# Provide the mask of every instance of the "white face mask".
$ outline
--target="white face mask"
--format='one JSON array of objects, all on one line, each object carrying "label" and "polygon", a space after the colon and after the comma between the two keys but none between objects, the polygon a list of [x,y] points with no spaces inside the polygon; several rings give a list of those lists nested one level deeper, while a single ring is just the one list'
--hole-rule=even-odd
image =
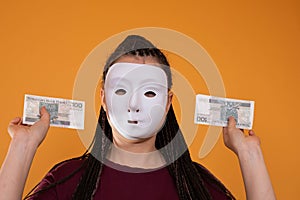
[{"label": "white face mask", "polygon": [[108,115],[111,125],[125,138],[133,140],[143,138],[148,138],[156,134],[162,126],[164,122],[166,114],[166,108],[168,96],[167,76],[161,67],[144,64],[122,63],[116,63],[110,67],[106,77],[104,88]]}]

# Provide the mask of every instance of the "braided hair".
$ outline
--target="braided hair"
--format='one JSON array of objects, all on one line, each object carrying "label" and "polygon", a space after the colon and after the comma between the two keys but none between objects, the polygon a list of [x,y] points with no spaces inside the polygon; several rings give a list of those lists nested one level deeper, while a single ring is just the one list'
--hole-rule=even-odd
[{"label": "braided hair", "polygon": [[[158,133],[156,137],[155,146],[160,151],[167,163],[170,163],[167,168],[175,183],[178,193],[180,199],[184,200],[193,199],[212,199],[208,191],[204,185],[204,179],[209,182],[231,199],[235,199],[233,196],[221,182],[212,175],[209,171],[199,164],[192,161],[185,141],[178,124],[172,105],[171,106],[166,117],[166,121],[163,128]],[[109,147],[108,145],[112,140],[112,131],[107,119],[104,109],[101,107],[92,155],[87,158],[87,168],[78,185],[73,197],[74,200],[85,199],[92,199],[95,192],[99,186],[103,164],[99,161],[104,159]],[[127,37],[117,48],[108,60],[105,66],[103,74],[103,82],[105,82],[106,75],[111,65],[120,57],[124,55],[143,56],[153,56],[157,58],[160,63],[166,66],[170,66],[164,54],[147,40],[140,36],[133,35]],[[171,88],[172,84],[172,78],[170,68],[163,68],[168,78],[168,87]]]},{"label": "braided hair", "polygon": [[[205,182],[208,182],[218,190],[226,195],[230,199],[235,199],[228,189],[205,168],[201,165],[192,161],[188,148],[178,124],[172,105],[171,105],[166,117],[165,123],[162,129],[158,132],[156,137],[155,146],[161,153],[167,163],[171,163],[166,167],[176,186],[180,200],[196,200],[201,199],[206,200],[213,199],[205,186]],[[110,126],[104,109],[101,107],[96,130],[90,153],[86,152],[82,156],[74,159],[84,159],[83,163],[81,167],[59,182],[64,182],[81,169],[86,168],[72,196],[72,200],[92,200],[100,184],[101,175],[104,164],[102,162],[106,157],[108,151],[113,140],[112,130]],[[109,67],[119,58],[124,55],[143,56],[155,56],[162,65],[170,66],[164,54],[150,42],[141,36],[131,35],[126,38],[115,50],[108,59],[103,71],[102,81],[104,84]],[[168,78],[168,87],[171,88],[172,84],[172,79],[170,67],[163,68]],[[47,189],[52,187],[59,183],[55,183],[45,188]]]}]

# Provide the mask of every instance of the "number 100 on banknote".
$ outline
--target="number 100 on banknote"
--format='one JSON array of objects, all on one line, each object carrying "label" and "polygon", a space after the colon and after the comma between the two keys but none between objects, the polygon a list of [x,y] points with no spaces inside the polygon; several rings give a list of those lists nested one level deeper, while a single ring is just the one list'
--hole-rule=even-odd
[{"label": "number 100 on banknote", "polygon": [[84,120],[85,102],[83,101],[72,100],[57,98],[48,97],[32,95],[25,94],[24,107],[23,119],[23,123],[31,125],[40,119],[40,109],[44,106],[50,114],[50,126],[54,126],[59,127],[77,129],[84,129]]},{"label": "number 100 on banknote", "polygon": [[200,124],[226,127],[228,123],[228,117],[233,116],[237,122],[236,127],[243,129],[252,129],[254,113],[254,101],[250,101],[233,99],[217,97],[199,94],[196,97],[196,104],[194,120],[195,124]]}]

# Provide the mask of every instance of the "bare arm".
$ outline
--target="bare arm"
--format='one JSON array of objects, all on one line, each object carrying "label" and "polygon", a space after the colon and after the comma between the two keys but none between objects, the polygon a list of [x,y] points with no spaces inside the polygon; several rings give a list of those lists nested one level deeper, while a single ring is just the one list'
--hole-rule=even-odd
[{"label": "bare arm", "polygon": [[22,198],[22,196],[25,184],[29,171],[33,158],[38,147],[45,137],[49,127],[49,115],[44,106],[41,110],[41,119],[32,126],[21,125],[21,118],[16,118],[11,121],[8,127],[8,131],[12,139],[9,148],[8,152],[0,170],[0,200],[18,200]]},{"label": "bare arm", "polygon": [[230,117],[228,127],[223,129],[223,135],[225,145],[235,153],[238,157],[246,191],[246,195],[248,200],[272,200],[276,199],[271,182],[264,160],[261,148],[260,147],[260,140],[251,129],[248,135],[245,135],[241,130],[236,128],[236,123],[233,117]]}]

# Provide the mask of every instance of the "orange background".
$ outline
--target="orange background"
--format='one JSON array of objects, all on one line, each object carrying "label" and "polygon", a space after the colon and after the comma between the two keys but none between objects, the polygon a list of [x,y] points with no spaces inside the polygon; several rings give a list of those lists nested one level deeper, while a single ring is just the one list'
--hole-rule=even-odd
[{"label": "orange background", "polygon": [[[7,132],[7,124],[13,117],[22,115],[24,93],[72,99],[73,84],[78,70],[84,59],[95,46],[112,35],[130,29],[149,26],[169,28],[183,33],[193,38],[206,49],[218,67],[222,75],[228,97],[256,100],[254,129],[261,139],[266,162],[278,199],[294,199],[298,196],[300,160],[298,142],[300,138],[297,128],[300,110],[299,101],[299,87],[300,63],[299,59],[300,45],[300,4],[297,0],[265,1],[205,1],[199,0],[173,1],[169,0],[161,1],[105,1],[30,1],[9,1],[0,3],[0,86],[1,90],[0,107],[0,164],[3,161],[9,144],[10,138]],[[40,147],[34,160],[25,189],[26,194],[56,162],[82,154],[85,150],[75,130],[51,128],[46,139]],[[199,132],[196,139],[190,148],[194,159],[200,162],[215,174],[233,193],[239,199],[245,199],[242,179],[237,159],[223,144],[221,138],[209,155],[202,159],[197,158],[206,127],[199,125]]]}]

